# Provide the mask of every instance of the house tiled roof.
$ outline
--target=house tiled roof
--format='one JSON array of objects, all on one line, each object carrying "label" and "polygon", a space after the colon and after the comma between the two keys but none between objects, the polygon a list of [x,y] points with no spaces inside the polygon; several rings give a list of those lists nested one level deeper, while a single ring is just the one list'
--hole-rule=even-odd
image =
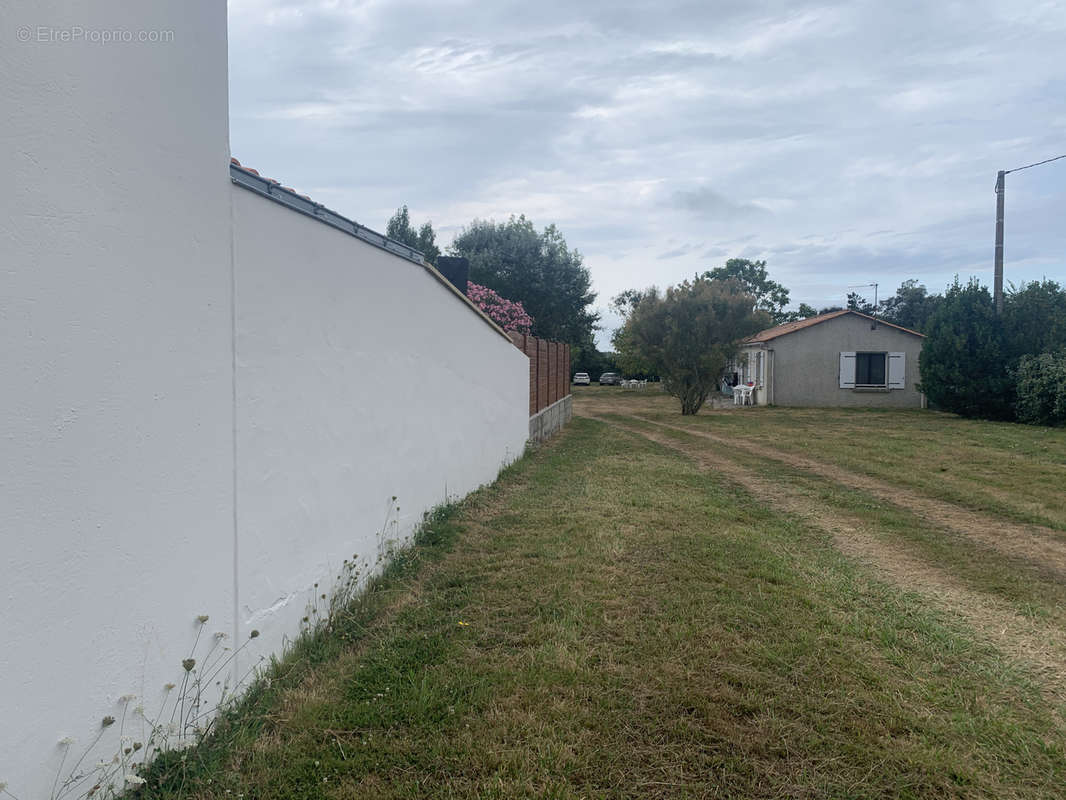
[{"label": "house tiled roof", "polygon": [[801,320],[785,323],[762,331],[744,340],[745,343],[756,343],[769,341],[777,338],[842,316],[851,314],[910,334],[924,338],[924,334],[876,318],[851,309],[846,309],[818,315]]}]

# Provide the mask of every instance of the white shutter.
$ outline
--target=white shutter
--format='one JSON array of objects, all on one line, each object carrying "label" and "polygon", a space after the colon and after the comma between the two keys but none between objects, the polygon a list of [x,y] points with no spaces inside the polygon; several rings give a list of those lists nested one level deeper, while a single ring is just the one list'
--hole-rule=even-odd
[{"label": "white shutter", "polygon": [[891,352],[887,354],[886,362],[887,376],[887,384],[889,389],[905,389],[905,367],[906,357],[904,352]]},{"label": "white shutter", "polygon": [[839,383],[840,388],[854,388],[855,384],[856,370],[856,352],[840,352]]}]

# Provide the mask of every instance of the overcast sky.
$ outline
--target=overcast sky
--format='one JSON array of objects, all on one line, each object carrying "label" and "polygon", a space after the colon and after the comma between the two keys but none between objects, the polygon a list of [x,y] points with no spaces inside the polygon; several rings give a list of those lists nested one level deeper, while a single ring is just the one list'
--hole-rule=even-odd
[{"label": "overcast sky", "polygon": [[[539,227],[555,222],[590,267],[601,308],[622,289],[669,285],[734,257],[766,259],[771,275],[791,289],[793,306],[841,304],[849,286],[879,282],[882,297],[911,276],[940,292],[956,273],[991,283],[996,172],[1066,153],[1066,2],[839,2],[549,0],[533,3],[508,0],[230,0],[231,148],[242,162],[379,231],[397,206],[408,203],[414,223],[431,220],[444,244],[475,217],[497,219],[524,213]],[[1006,277],[1014,282],[1046,276],[1066,283],[1066,159],[1007,177]]]}]

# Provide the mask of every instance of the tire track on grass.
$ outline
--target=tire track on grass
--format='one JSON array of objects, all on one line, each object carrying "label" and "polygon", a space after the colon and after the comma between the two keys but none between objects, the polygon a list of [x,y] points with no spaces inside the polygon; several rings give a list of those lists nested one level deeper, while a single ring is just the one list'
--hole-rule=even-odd
[{"label": "tire track on grass", "polygon": [[807,457],[786,452],[767,446],[714,434],[684,426],[673,425],[632,414],[628,418],[712,441],[723,446],[724,453],[739,449],[757,457],[779,462],[817,475],[847,487],[865,492],[879,499],[909,511],[955,533],[1008,556],[1021,559],[1045,570],[1050,569],[1062,580],[1066,580],[1066,543],[1061,532],[1043,526],[1022,524],[1000,519],[989,519],[986,515],[917,493],[906,488]]},{"label": "tire track on grass", "polygon": [[691,458],[704,470],[720,472],[758,498],[767,498],[772,507],[798,517],[831,535],[836,546],[845,556],[875,569],[877,575],[908,591],[922,595],[942,610],[958,618],[1012,660],[1017,661],[1040,678],[1042,691],[1054,702],[1066,703],[1066,632],[1041,624],[1032,618],[1019,615],[1010,604],[971,588],[949,573],[898,547],[894,547],[866,532],[870,524],[865,518],[823,506],[797,490],[764,477],[739,463],[727,452],[724,461],[720,452],[711,453],[702,448],[685,446],[668,436],[628,426],[616,421],[588,414],[590,418],[664,446]]}]

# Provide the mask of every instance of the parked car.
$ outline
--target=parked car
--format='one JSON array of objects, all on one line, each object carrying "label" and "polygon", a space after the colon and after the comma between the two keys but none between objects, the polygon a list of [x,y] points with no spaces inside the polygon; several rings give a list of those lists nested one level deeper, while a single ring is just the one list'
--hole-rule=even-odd
[{"label": "parked car", "polygon": [[589,374],[584,372],[579,372],[574,375],[573,382],[574,385],[590,385],[591,381]]},{"label": "parked car", "polygon": [[612,372],[602,373],[599,379],[599,385],[620,385],[622,379],[619,373]]}]

